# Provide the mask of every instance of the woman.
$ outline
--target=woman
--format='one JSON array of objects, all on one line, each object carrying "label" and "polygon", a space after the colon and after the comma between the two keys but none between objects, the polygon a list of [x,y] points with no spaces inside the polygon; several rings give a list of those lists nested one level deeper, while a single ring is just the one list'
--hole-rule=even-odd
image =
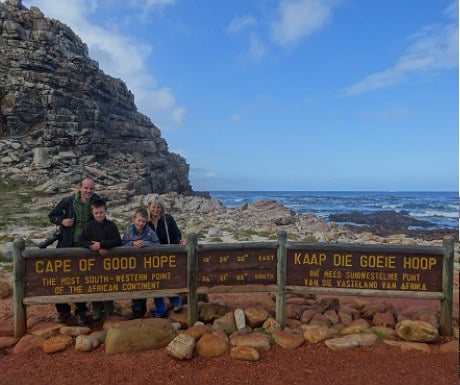
[{"label": "woman", "polygon": [[[161,244],[176,244],[185,245],[187,241],[182,239],[182,234],[178,227],[176,222],[172,216],[166,213],[165,202],[161,197],[157,196],[148,203],[148,209],[150,216],[149,226],[155,231]],[[153,313],[155,317],[164,318],[168,312],[163,298],[159,297],[155,297],[154,300],[155,307]],[[180,312],[182,309],[182,302],[180,296],[175,296],[173,297],[168,297],[169,301],[173,307],[173,312]]]}]

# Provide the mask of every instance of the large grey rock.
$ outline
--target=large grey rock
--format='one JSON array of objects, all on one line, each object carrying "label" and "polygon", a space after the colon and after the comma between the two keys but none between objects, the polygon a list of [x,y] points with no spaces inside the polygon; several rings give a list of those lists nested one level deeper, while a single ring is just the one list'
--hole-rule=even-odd
[{"label": "large grey rock", "polygon": [[75,344],[75,350],[81,351],[84,352],[88,352],[93,350],[100,345],[100,341],[99,340],[96,336],[88,335],[80,335],[76,337]]},{"label": "large grey rock", "polygon": [[[120,190],[130,193],[145,194],[151,192],[176,192],[187,194],[192,192],[188,177],[189,167],[184,158],[177,154],[169,152],[167,144],[160,131],[148,117],[138,112],[134,102],[134,96],[123,81],[105,74],[99,67],[98,63],[89,57],[87,45],[67,26],[59,21],[46,18],[37,7],[26,8],[21,1],[0,2],[0,160],[0,174],[2,178],[25,179],[40,185],[49,179],[54,181],[60,192],[79,180],[82,175],[90,174],[97,179],[100,191],[116,183]],[[92,175],[95,169],[99,175]],[[12,139],[20,137],[20,141]]]},{"label": "large grey rock", "polygon": [[241,309],[239,308],[235,310],[234,313],[235,322],[237,330],[241,330],[245,328],[246,326],[246,321],[244,311]]},{"label": "large grey rock", "polygon": [[191,359],[193,355],[196,342],[194,338],[190,335],[183,333],[175,337],[169,344],[166,348],[167,353],[172,357],[182,360],[187,359]]},{"label": "large grey rock", "polygon": [[223,330],[228,336],[236,331],[237,331],[234,314],[233,312],[229,312],[223,316],[219,318],[214,320],[213,325],[213,329],[216,330]]},{"label": "large grey rock", "polygon": [[105,350],[106,354],[114,354],[133,351],[139,351],[166,347],[176,336],[176,331],[170,322],[166,319],[152,318],[147,319],[139,319],[117,323],[113,323],[107,331],[105,342]]}]

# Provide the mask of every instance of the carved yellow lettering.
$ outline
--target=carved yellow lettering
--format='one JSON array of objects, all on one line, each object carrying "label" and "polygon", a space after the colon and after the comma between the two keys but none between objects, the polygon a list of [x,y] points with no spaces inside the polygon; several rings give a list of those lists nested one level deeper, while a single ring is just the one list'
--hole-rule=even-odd
[{"label": "carved yellow lettering", "polygon": [[333,262],[334,266],[346,266],[351,267],[352,265],[352,255],[350,254],[344,255],[346,254],[334,254],[333,258]]},{"label": "carved yellow lettering", "polygon": [[35,269],[37,273],[43,273],[44,271],[44,266],[43,268],[44,262],[41,260],[37,260],[39,261],[36,261],[35,265]]},{"label": "carved yellow lettering", "polygon": [[71,270],[71,260],[67,259],[64,260],[60,259],[53,259],[45,262],[41,260],[37,261],[35,265],[36,272],[41,273],[54,273],[62,271],[63,272],[70,272]]},{"label": "carved yellow lettering", "polygon": [[431,270],[436,264],[436,258],[430,257],[404,257],[403,263],[403,267],[406,269],[414,269]]},{"label": "carved yellow lettering", "polygon": [[393,256],[387,256],[365,255],[361,255],[360,258],[360,266],[362,267],[379,268],[395,268],[395,257]]}]

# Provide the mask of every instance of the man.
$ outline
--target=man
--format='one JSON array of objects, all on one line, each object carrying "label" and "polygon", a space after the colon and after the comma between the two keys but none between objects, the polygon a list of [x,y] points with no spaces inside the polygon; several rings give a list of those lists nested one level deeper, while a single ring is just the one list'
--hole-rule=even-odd
[{"label": "man", "polygon": [[[73,195],[63,198],[54,209],[52,209],[48,216],[52,224],[59,225],[61,234],[60,238],[56,247],[58,248],[79,247],[79,237],[85,224],[92,219],[91,204],[94,200],[99,198],[94,192],[94,181],[89,178],[85,178],[81,181],[79,189]],[[56,304],[56,308],[58,313],[54,321],[58,323],[65,322],[70,316],[71,306],[66,303],[64,304]],[[87,324],[86,317],[87,308],[85,303],[76,303],[75,316],[79,326],[83,326]]]}]

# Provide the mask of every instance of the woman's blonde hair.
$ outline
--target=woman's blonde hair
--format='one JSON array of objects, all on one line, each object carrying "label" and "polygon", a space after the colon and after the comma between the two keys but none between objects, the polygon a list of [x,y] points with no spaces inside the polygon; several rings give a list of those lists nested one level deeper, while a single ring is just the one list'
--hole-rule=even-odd
[{"label": "woman's blonde hair", "polygon": [[166,212],[166,208],[165,201],[159,196],[155,196],[150,200],[148,204],[148,208],[149,208],[153,205],[157,205],[161,207],[161,216],[164,216]]}]

